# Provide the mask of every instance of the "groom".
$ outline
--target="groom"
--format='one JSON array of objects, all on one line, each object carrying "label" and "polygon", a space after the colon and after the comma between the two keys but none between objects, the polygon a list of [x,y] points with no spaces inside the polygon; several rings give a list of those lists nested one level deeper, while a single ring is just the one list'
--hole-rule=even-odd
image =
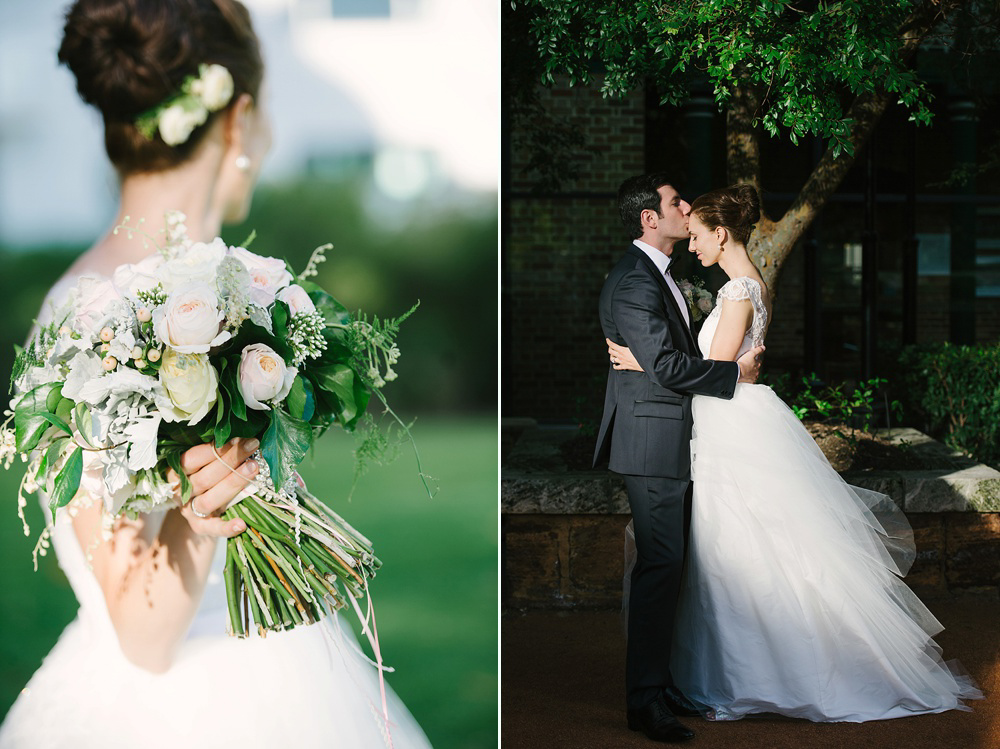
[{"label": "groom", "polygon": [[657,741],[678,742],[695,736],[675,715],[699,715],[697,708],[674,687],[670,672],[671,639],[680,586],[692,492],[690,470],[691,394],[732,399],[737,381],[755,382],[759,368],[757,357],[764,348],[754,348],[736,362],[703,360],[692,332],[687,304],[670,273],[673,245],[688,237],[689,204],[681,198],[663,172],[628,178],[618,191],[619,214],[633,242],[605,280],[598,309],[606,338],[629,347],[643,372],[610,369],[594,464],[609,459],[609,469],[623,475],[633,519],[637,557],[631,576],[626,671],[628,726]]}]

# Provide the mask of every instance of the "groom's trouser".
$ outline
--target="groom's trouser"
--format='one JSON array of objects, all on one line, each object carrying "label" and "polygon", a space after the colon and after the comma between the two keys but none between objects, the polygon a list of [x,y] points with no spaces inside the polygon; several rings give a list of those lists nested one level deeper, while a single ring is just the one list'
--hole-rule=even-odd
[{"label": "groom's trouser", "polygon": [[633,520],[637,557],[631,576],[628,618],[628,634],[626,668],[626,696],[629,709],[637,709],[651,702],[663,687],[673,685],[670,669],[670,652],[684,561],[687,532],[690,520],[692,486],[690,481],[667,478],[624,475]]}]

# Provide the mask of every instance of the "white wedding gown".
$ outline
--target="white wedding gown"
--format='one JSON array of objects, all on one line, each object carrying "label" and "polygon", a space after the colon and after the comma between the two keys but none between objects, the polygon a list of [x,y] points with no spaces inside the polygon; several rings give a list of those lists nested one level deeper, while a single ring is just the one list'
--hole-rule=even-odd
[{"label": "white wedding gown", "polygon": [[[767,386],[738,384],[732,401],[694,395],[692,454],[694,492],[687,565],[674,635],[671,668],[677,687],[717,720],[734,720],[750,713],[774,713],[816,721],[866,721],[966,708],[959,700],[983,697],[968,678],[941,660],[940,649],[930,638],[943,627],[901,580],[914,558],[913,531],[889,497],[845,484],[792,411]],[[757,281],[736,277],[719,290],[720,301],[699,332],[699,347],[707,355],[720,318],[721,299],[750,299],[755,313],[739,354],[762,342],[768,316]]]},{"label": "white wedding gown", "polygon": [[[0,730],[0,749],[259,749],[279,747],[347,749],[425,749],[430,746],[423,732],[394,693],[386,686],[389,729],[386,736],[377,669],[365,659],[347,622],[338,616],[314,625],[239,640],[226,634],[227,612],[223,577],[225,542],[220,540],[204,597],[178,656],[168,671],[157,675],[134,666],[121,652],[102,591],[85,558],[65,507],[58,511],[52,538],[54,551],[80,605],[76,619],[70,623],[11,708]],[[383,653],[391,666],[392,653]]]}]

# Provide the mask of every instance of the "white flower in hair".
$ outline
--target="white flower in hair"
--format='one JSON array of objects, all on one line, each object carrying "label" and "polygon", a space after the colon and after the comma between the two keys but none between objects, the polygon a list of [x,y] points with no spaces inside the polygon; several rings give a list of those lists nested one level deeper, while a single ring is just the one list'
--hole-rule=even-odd
[{"label": "white flower in hair", "polygon": [[168,145],[173,146],[186,142],[193,130],[205,122],[208,112],[202,106],[192,110],[187,110],[180,102],[165,109],[159,116],[158,130],[163,141]]},{"label": "white flower in hair", "polygon": [[230,72],[223,66],[216,64],[201,64],[198,75],[187,76],[182,83],[180,92],[139,116],[136,121],[136,127],[143,136],[150,140],[158,131],[165,144],[175,146],[187,141],[194,129],[205,123],[209,114],[225,107],[231,99],[234,92],[234,83]]},{"label": "white flower in hair", "polygon": [[234,83],[231,75],[225,67],[217,64],[202,66],[200,78],[192,82],[191,93],[200,98],[206,108],[210,111],[217,111],[226,105],[230,100],[234,91]]}]

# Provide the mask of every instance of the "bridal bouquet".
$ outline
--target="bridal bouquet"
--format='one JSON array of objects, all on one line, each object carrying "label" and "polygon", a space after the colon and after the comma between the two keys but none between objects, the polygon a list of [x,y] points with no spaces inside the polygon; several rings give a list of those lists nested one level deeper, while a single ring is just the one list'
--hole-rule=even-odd
[{"label": "bridal bouquet", "polygon": [[[369,541],[311,494],[294,471],[316,438],[334,423],[353,431],[374,392],[385,404],[379,387],[396,376],[392,369],[400,353],[394,341],[401,318],[385,321],[352,315],[329,294],[310,280],[329,245],[319,248],[296,279],[282,261],[222,242],[192,243],[186,236],[182,213],[168,214],[165,247],[139,264],[119,266],[111,279],[81,278],[61,307],[17,357],[10,385],[17,393],[2,429],[0,457],[8,468],[17,454],[28,465],[19,492],[19,512],[24,523],[25,494],[44,488],[52,514],[78,495],[103,498],[107,532],[113,519],[177,505],[176,488],[166,480],[169,467],[180,477],[181,500],[188,501],[192,488],[179,463],[184,450],[207,441],[219,447],[234,437],[259,439],[259,475],[222,515],[244,519],[248,531],[228,541],[225,574],[231,633],[245,637],[251,614],[261,634],[314,620],[361,597],[380,563]],[[36,547],[36,558],[49,545],[47,528]]]}]

